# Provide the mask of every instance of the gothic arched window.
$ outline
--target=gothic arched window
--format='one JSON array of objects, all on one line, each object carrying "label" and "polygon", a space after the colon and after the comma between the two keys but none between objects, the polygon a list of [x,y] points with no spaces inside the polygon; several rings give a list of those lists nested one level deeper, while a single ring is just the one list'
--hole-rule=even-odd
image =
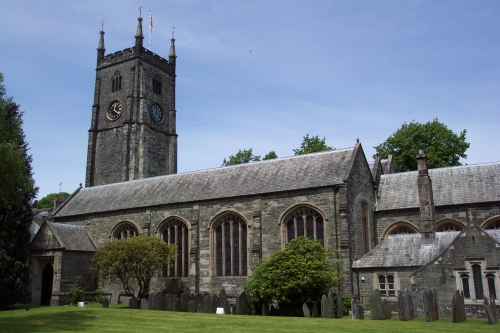
[{"label": "gothic arched window", "polygon": [[134,237],[139,235],[139,231],[135,225],[133,223],[129,222],[122,222],[116,227],[112,233],[113,241],[119,240],[126,239],[130,237]]},{"label": "gothic arched window", "polygon": [[120,71],[115,71],[112,77],[112,92],[115,92],[121,90],[122,86],[122,77]]},{"label": "gothic arched window", "polygon": [[464,226],[464,224],[458,221],[449,219],[445,219],[440,221],[436,223],[436,231],[439,232],[446,232],[459,231],[463,230]]},{"label": "gothic arched window", "polygon": [[317,239],[324,247],[324,220],[322,215],[314,209],[307,207],[301,207],[294,210],[286,216],[284,220],[286,231],[286,242],[290,241],[295,238],[303,236],[312,239]]},{"label": "gothic arched window", "polygon": [[496,216],[496,217],[491,218],[486,221],[482,224],[482,228],[485,229],[499,229],[500,231],[500,217]]},{"label": "gothic arched window", "polygon": [[419,233],[418,227],[409,222],[405,221],[397,221],[388,226],[382,235],[382,239],[388,236],[388,235],[407,234]]},{"label": "gothic arched window", "polygon": [[215,261],[215,276],[247,276],[248,259],[247,252],[247,224],[242,218],[235,214],[229,214],[222,217],[214,223],[212,228],[213,232]]},{"label": "gothic arched window", "polygon": [[172,219],[164,222],[159,229],[159,234],[162,239],[169,244],[173,244],[177,246],[177,255],[174,263],[167,272],[166,268],[163,274],[164,277],[188,277],[189,273],[189,255],[188,228],[185,223],[178,219]]},{"label": "gothic arched window", "polygon": [[162,81],[160,76],[159,75],[155,75],[152,80],[153,92],[154,93],[160,95],[162,94]]}]

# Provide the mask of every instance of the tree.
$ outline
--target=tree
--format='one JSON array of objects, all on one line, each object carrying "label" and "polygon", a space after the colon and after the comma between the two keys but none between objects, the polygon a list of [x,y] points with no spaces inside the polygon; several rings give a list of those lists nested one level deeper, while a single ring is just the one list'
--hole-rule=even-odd
[{"label": "tree", "polygon": [[335,149],[327,145],[326,144],[325,138],[321,139],[317,136],[309,137],[308,133],[305,137],[304,135],[300,148],[296,149],[293,149],[295,155],[300,155],[318,152],[334,150]]},{"label": "tree", "polygon": [[337,260],[332,264],[329,257],[330,251],[322,246],[318,241],[302,237],[298,237],[287,243],[285,249],[276,252],[267,260],[261,263],[256,269],[253,277],[244,288],[252,294],[253,299],[258,302],[270,303],[274,300],[278,301],[281,315],[295,315],[300,314],[303,303],[310,303],[319,302],[323,293],[329,288],[340,285],[341,277],[334,265],[341,263]]},{"label": "tree", "polygon": [[38,209],[49,208],[53,207],[54,203],[54,201],[57,197],[60,200],[65,201],[70,195],[69,193],[65,192],[62,192],[58,193],[51,193],[44,197],[39,200],[35,200],[33,204],[33,207]]},{"label": "tree", "polygon": [[248,149],[250,150],[243,149],[245,150],[240,150],[233,156],[234,155],[229,155],[228,160],[224,159],[222,165],[223,166],[227,166],[240,164],[252,162],[260,161],[260,156],[257,156],[253,155],[252,148]]},{"label": "tree", "polygon": [[139,299],[144,298],[149,289],[151,278],[155,276],[158,271],[170,267],[176,257],[177,249],[175,245],[169,244],[156,237],[133,237],[109,243],[97,250],[93,258],[94,268],[101,279],[111,281],[120,280],[126,293],[134,295]]},{"label": "tree", "polygon": [[269,153],[264,156],[263,160],[269,160],[278,158],[278,157],[275,151],[270,151]]},{"label": "tree", "polygon": [[18,301],[24,296],[29,278],[29,271],[27,266],[30,235],[29,229],[32,219],[30,204],[36,195],[37,189],[34,185],[31,169],[31,156],[27,154],[28,148],[22,128],[22,114],[19,110],[19,106],[13,102],[12,98],[6,97],[6,90],[3,84],[3,74],[0,73],[0,154],[1,158],[0,167],[0,293],[0,309],[4,309]]},{"label": "tree", "polygon": [[465,151],[471,146],[466,141],[466,132],[465,128],[458,136],[444,124],[439,122],[437,117],[433,121],[423,124],[416,122],[405,123],[383,143],[375,147],[378,156],[385,159],[392,154],[397,172],[404,172],[418,169],[416,157],[418,154],[419,150],[423,150],[428,158],[428,164],[429,168],[437,168],[461,165],[460,158],[467,158]]}]

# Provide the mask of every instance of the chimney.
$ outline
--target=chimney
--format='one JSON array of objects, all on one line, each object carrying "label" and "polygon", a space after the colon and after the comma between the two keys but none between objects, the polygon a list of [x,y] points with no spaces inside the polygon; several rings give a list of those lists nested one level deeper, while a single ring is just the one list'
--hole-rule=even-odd
[{"label": "chimney", "polygon": [[417,156],[418,168],[418,176],[417,181],[419,197],[420,213],[421,244],[431,244],[434,242],[435,234],[435,212],[432,186],[432,182],[428,174],[428,169],[427,158],[423,150],[420,150]]},{"label": "chimney", "polygon": [[54,199],[53,208],[53,212],[55,212],[63,202],[63,200],[60,200],[59,197],[57,197]]}]

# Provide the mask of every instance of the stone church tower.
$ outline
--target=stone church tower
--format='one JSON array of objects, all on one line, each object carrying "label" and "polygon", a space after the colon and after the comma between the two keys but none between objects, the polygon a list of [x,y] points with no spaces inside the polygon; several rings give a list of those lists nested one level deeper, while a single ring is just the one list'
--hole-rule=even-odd
[{"label": "stone church tower", "polygon": [[138,23],[134,46],[105,56],[104,31],[100,31],[100,38],[97,50],[97,61],[95,90],[91,124],[89,132],[88,151],[86,174],[86,187],[177,173],[177,144],[175,98],[175,71],[176,59],[174,38],[171,39],[171,46],[168,61],[143,47],[142,18],[138,18]]}]

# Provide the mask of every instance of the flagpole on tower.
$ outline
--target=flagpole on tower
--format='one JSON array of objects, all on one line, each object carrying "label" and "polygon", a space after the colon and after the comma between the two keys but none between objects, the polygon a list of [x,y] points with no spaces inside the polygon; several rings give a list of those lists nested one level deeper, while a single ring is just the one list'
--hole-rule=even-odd
[{"label": "flagpole on tower", "polygon": [[149,46],[148,45],[150,51],[151,49],[151,37],[153,25],[152,17],[152,13],[150,10],[150,22],[149,37],[149,44],[148,42]]}]

